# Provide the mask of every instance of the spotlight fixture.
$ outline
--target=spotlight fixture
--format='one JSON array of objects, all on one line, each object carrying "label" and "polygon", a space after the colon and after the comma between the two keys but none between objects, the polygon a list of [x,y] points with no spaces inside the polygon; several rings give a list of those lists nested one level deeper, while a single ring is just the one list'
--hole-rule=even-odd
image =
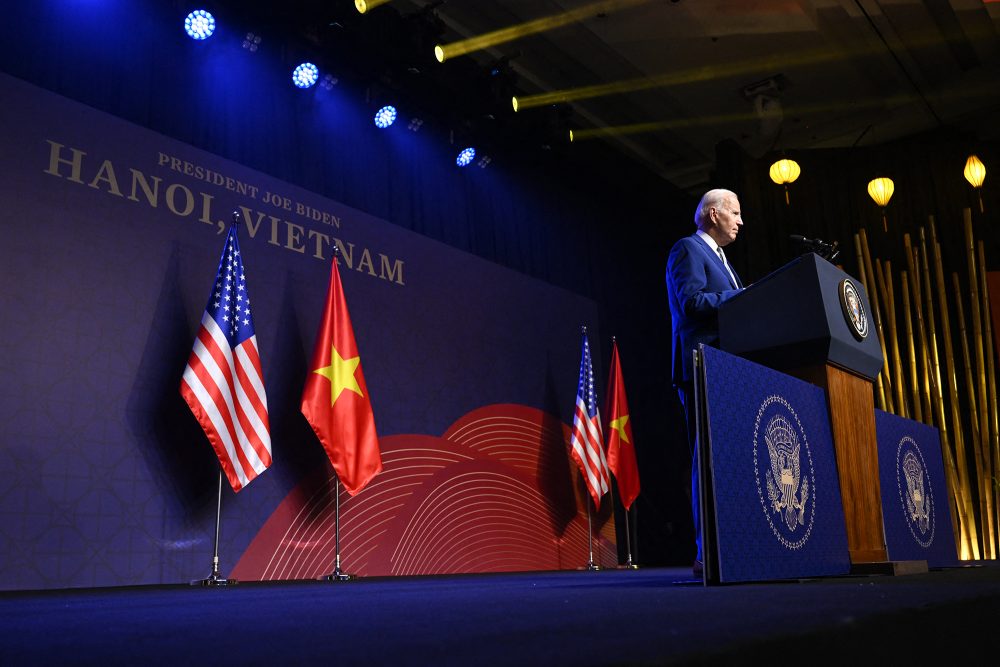
[{"label": "spotlight fixture", "polygon": [[191,38],[198,41],[205,40],[213,34],[215,29],[215,20],[211,13],[199,9],[191,12],[185,17],[184,25],[186,34]]},{"label": "spotlight fixture", "polygon": [[324,90],[331,90],[339,83],[339,79],[331,74],[325,74],[320,84]]},{"label": "spotlight fixture", "polygon": [[384,105],[376,113],[374,117],[374,123],[377,128],[382,129],[386,129],[394,123],[397,117],[397,111],[395,107],[391,105]]},{"label": "spotlight fixture", "polygon": [[456,159],[456,165],[460,167],[464,167],[471,163],[474,159],[476,154],[475,148],[471,147],[467,147],[459,153]]},{"label": "spotlight fixture", "polygon": [[437,44],[434,48],[434,53],[437,60],[442,63],[447,59],[482,50],[512,41],[527,36],[555,29],[569,24],[605,14],[612,10],[622,10],[648,2],[648,0],[598,0],[577,8],[497,30],[448,44]]},{"label": "spotlight fixture", "polygon": [[476,163],[476,165],[482,169],[485,169],[493,160],[487,155],[482,155]]},{"label": "spotlight fixture", "polygon": [[355,0],[355,7],[359,13],[364,14],[376,7],[389,1],[390,0]]},{"label": "spotlight fixture", "polygon": [[423,120],[419,118],[412,118],[408,124],[407,129],[413,132],[418,132],[423,124]]},{"label": "spotlight fixture", "polygon": [[308,61],[297,66],[292,73],[292,80],[295,86],[302,89],[306,89],[315,85],[319,77],[319,71],[316,65]]},{"label": "spotlight fixture", "polygon": [[241,45],[243,49],[253,53],[257,52],[262,41],[261,37],[252,32],[248,32],[245,37]]}]

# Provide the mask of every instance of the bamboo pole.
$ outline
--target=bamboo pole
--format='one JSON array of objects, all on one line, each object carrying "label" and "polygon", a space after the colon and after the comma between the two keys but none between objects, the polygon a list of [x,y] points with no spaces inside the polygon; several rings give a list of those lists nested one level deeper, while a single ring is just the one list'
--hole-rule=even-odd
[{"label": "bamboo pole", "polygon": [[[869,268],[866,272],[865,263],[865,257],[862,250],[861,238],[859,234],[854,234],[854,241],[860,280],[864,285],[870,299],[874,300],[875,294],[870,280],[870,261],[868,262]],[[875,397],[877,402],[878,408],[884,411],[888,411],[886,400],[886,392],[883,381],[884,372],[877,374],[875,382]],[[881,346],[881,332],[879,332],[879,340]],[[885,359],[884,347],[883,345],[883,356]]]},{"label": "bamboo pole", "polygon": [[891,277],[883,267],[881,260],[875,259],[875,266],[877,283],[883,296],[882,304],[885,315],[884,319],[887,345],[891,355],[892,363],[890,367],[890,383],[893,393],[893,399],[894,413],[902,417],[907,418],[906,408],[903,398],[903,386],[902,369],[900,360]]},{"label": "bamboo pole", "polygon": [[911,313],[909,273],[905,269],[901,274],[901,289],[903,301],[903,308],[909,366],[911,396],[913,415],[914,420],[924,422],[918,387],[919,383],[917,368],[916,350],[914,340],[914,334]]},{"label": "bamboo pole", "polygon": [[[988,403],[988,427],[994,474],[1000,465],[1000,416],[998,416],[998,393],[994,343],[990,310],[990,305],[984,247],[984,243],[981,239],[978,243],[978,250],[980,286],[980,296],[982,303],[986,357],[986,375],[989,392]],[[1000,487],[994,477],[992,481],[995,520],[1000,526]]]},{"label": "bamboo pole", "polygon": [[[943,387],[942,380],[938,337],[935,322],[935,314],[933,297],[934,293],[931,286],[930,256],[927,246],[925,228],[921,226],[919,230],[920,240],[920,271],[922,282],[922,291],[926,295],[925,302],[927,315],[926,320],[928,326],[929,344],[929,349],[931,353],[932,371],[932,386]],[[934,218],[930,215],[930,223],[933,224]],[[941,423],[942,429],[944,425],[943,419]]]},{"label": "bamboo pole", "polygon": [[919,377],[916,383],[920,396],[921,412],[924,423],[934,426],[934,421],[931,405],[930,374],[930,358],[928,352],[927,326],[924,318],[923,299],[920,277],[917,270],[919,263],[919,253],[917,248],[911,245],[911,238],[909,234],[904,234],[904,243],[913,299],[914,310],[916,317],[916,328],[919,336],[917,357],[920,361]]},{"label": "bamboo pole", "polygon": [[929,221],[934,261],[934,265],[942,327],[949,394],[951,398],[949,402],[954,434],[954,445],[959,484],[967,520],[968,541],[965,545],[963,559],[980,560],[978,529],[971,497],[971,489],[961,417],[958,402],[958,387],[952,341],[940,247],[936,239],[936,233],[933,216]]},{"label": "bamboo pole", "polygon": [[996,524],[994,520],[993,473],[990,451],[987,402],[986,369],[985,355],[982,335],[983,329],[980,307],[979,284],[975,244],[973,236],[971,210],[966,207],[963,211],[963,221],[969,276],[969,286],[975,366],[974,370],[976,382],[975,390],[970,386],[970,404],[975,404],[978,411],[978,424],[975,430],[978,437],[978,442],[981,471],[980,476],[982,493],[986,507],[983,521],[988,530],[990,548],[984,556],[995,559]]},{"label": "bamboo pole", "polygon": [[893,413],[891,382],[889,375],[889,359],[886,348],[885,339],[879,305],[879,301],[875,287],[875,274],[872,268],[871,256],[866,231],[862,228],[859,232],[861,242],[865,273],[869,281],[866,286],[870,299],[875,324],[883,358],[883,368],[880,376],[884,387],[885,410]]},{"label": "bamboo pole", "polygon": [[886,291],[888,303],[889,320],[891,324],[892,336],[893,363],[896,398],[896,405],[900,416],[907,418],[911,417],[906,394],[906,377],[903,368],[901,348],[899,338],[899,327],[897,321],[897,313],[895,289],[892,277],[892,265],[890,260],[885,261],[885,271]]},{"label": "bamboo pole", "polygon": [[952,276],[959,333],[971,424],[971,437],[973,448],[975,477],[973,481],[976,485],[979,502],[980,518],[983,542],[983,558],[991,558],[992,548],[991,522],[989,517],[990,507],[987,501],[990,480],[985,478],[985,471],[982,466],[983,456],[976,401],[976,393],[971,354],[969,347],[969,338],[964,311],[960,282],[957,273],[953,272]]},{"label": "bamboo pole", "polygon": [[[929,258],[925,230],[922,226],[919,230],[920,242],[919,253],[922,287],[927,315],[926,321],[928,330],[928,351],[931,365],[930,382],[932,393],[932,403],[941,437],[941,449],[949,491],[948,497],[951,510],[955,538],[959,554],[965,554],[971,541],[969,530],[970,519],[963,497],[963,491],[957,469],[951,435],[946,417],[946,410],[941,377],[941,365],[938,347],[938,340],[934,314],[933,295],[930,280]],[[933,224],[933,215],[929,221]]]}]

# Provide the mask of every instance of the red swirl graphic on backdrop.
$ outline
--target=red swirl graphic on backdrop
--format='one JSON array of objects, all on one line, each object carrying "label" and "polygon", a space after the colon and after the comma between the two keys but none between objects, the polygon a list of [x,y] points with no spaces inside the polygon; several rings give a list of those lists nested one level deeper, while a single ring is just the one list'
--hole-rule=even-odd
[{"label": "red swirl graphic on backdrop", "polygon": [[[587,518],[579,472],[568,456],[568,427],[549,414],[523,405],[499,404],[476,409],[456,422],[441,436],[402,435],[380,438],[384,470],[354,499],[341,489],[341,568],[361,576],[435,574],[575,569],[588,562]],[[331,469],[298,484],[272,513],[233,570],[232,576],[244,580],[266,580],[316,578],[332,572],[334,559],[335,484]],[[604,503],[601,512],[594,515],[594,560],[602,566],[614,566],[618,558],[610,503]]]}]

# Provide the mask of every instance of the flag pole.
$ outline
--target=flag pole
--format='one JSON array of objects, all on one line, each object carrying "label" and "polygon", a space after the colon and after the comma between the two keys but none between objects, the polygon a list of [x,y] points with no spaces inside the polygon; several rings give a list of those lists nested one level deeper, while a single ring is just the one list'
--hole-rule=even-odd
[{"label": "flag pole", "polygon": [[633,563],[631,550],[630,527],[630,512],[628,508],[624,508],[625,514],[626,539],[627,551],[627,558],[623,568],[630,569],[638,569],[638,564]]},{"label": "flag pole", "polygon": [[356,576],[342,571],[341,566],[340,539],[340,502],[339,498],[340,490],[340,484],[339,477],[334,471],[335,485],[335,564],[333,572],[325,577],[325,581],[338,582],[344,582],[354,580]]},{"label": "flag pole", "polygon": [[191,585],[212,586],[224,586],[238,583],[237,579],[230,579],[221,576],[219,570],[219,546],[221,519],[221,507],[223,474],[220,466],[218,478],[217,509],[215,527],[213,556],[210,576],[204,579],[192,581]]},{"label": "flag pole", "polygon": [[590,571],[598,571],[602,568],[594,562],[593,536],[592,517],[590,508],[591,500],[588,493],[585,498],[585,502],[587,507],[588,529],[589,545],[589,557],[586,569]]},{"label": "flag pole", "polygon": [[[627,555],[626,562],[618,567],[620,569],[638,569],[637,565],[633,564],[632,557],[630,539],[629,511],[622,502],[623,509],[625,516],[626,539]],[[612,503],[612,517],[614,517],[615,497],[614,488],[611,489]],[[619,491],[618,496],[619,502],[621,499],[620,488]]]}]

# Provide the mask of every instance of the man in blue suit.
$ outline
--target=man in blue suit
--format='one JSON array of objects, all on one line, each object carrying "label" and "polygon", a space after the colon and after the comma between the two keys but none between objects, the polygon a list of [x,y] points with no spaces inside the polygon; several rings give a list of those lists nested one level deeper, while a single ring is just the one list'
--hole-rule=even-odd
[{"label": "man in blue suit", "polygon": [[713,346],[718,344],[718,312],[720,305],[740,292],[743,285],[725,256],[723,249],[735,240],[743,224],[738,198],[733,192],[716,188],[704,194],[695,212],[696,233],[678,240],[669,253],[666,276],[672,325],[673,343],[672,382],[677,389],[684,408],[692,457],[692,502],[697,552],[694,568],[696,574],[701,574],[702,546],[697,477],[697,446],[695,431],[692,352],[702,343]]}]

